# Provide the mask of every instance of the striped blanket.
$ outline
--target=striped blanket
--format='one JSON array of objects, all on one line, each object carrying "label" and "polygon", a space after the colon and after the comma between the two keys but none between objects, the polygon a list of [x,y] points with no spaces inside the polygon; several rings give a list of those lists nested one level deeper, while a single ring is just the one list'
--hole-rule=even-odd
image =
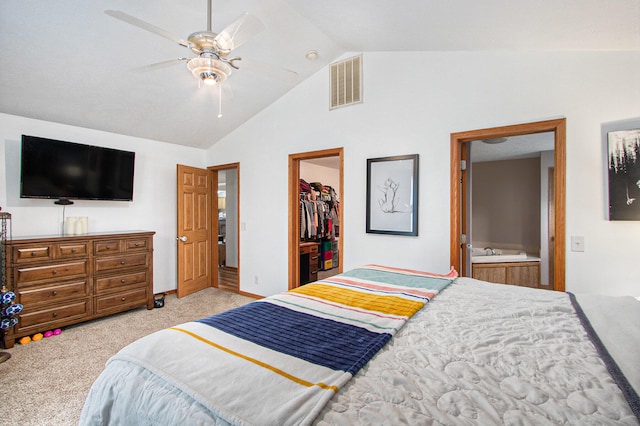
[{"label": "striped blanket", "polygon": [[453,269],[445,275],[372,265],[363,267],[237,308],[223,313],[154,333],[126,347],[108,362],[132,362],[163,378],[172,386],[189,395],[220,417],[233,424],[309,424],[334,394],[374,356],[410,318],[458,275]]}]

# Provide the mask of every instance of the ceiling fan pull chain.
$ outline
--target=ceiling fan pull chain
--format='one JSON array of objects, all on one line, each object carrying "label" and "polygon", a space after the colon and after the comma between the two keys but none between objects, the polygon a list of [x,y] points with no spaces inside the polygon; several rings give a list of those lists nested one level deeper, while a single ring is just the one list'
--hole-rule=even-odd
[{"label": "ceiling fan pull chain", "polygon": [[218,100],[219,111],[218,118],[222,118],[223,114],[222,113],[222,85],[220,84],[218,84],[219,97]]}]

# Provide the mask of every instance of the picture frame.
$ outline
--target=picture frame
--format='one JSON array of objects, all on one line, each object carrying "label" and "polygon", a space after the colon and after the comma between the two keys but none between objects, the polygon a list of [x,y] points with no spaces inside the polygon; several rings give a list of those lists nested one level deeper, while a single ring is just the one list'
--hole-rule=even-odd
[{"label": "picture frame", "polygon": [[608,173],[608,205],[609,221],[640,221],[640,128],[607,131]]},{"label": "picture frame", "polygon": [[367,159],[366,221],[366,233],[412,236],[418,236],[418,188],[419,154],[395,156]]}]

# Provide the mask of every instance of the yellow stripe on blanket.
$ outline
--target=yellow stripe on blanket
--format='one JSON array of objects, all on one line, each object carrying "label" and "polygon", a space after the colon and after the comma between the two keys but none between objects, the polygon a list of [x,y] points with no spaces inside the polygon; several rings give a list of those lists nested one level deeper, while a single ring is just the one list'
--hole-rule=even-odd
[{"label": "yellow stripe on blanket", "polygon": [[331,285],[327,285],[319,283],[305,285],[290,291],[356,308],[392,315],[411,317],[424,306],[423,302],[409,300],[396,296],[371,294],[359,291],[336,287]]}]

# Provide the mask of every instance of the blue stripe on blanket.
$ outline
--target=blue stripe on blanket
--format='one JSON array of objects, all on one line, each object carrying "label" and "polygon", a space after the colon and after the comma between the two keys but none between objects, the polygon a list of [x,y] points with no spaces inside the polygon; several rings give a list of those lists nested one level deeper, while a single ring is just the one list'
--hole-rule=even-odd
[{"label": "blue stripe on blanket", "polygon": [[206,318],[197,321],[264,347],[320,365],[336,370],[341,370],[355,375],[369,360],[392,336],[387,333],[375,333],[359,327],[309,315],[266,302],[255,302],[247,305]]}]

